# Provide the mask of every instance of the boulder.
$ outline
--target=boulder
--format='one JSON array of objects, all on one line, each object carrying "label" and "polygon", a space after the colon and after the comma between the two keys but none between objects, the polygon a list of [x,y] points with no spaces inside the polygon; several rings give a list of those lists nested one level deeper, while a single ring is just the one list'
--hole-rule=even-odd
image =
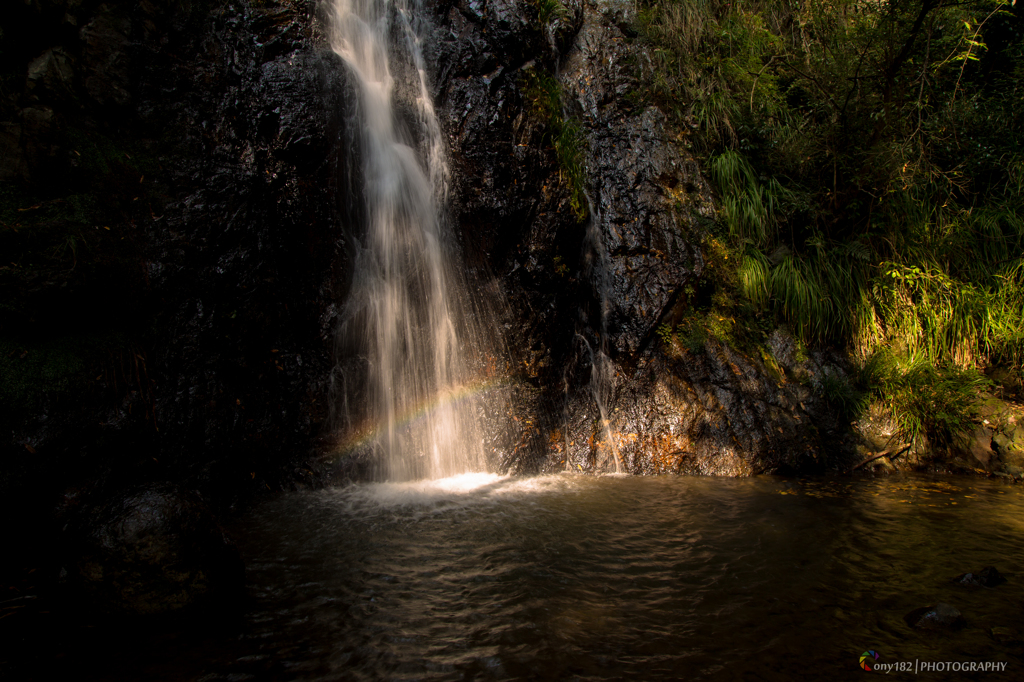
[{"label": "boulder", "polygon": [[129,73],[130,56],[128,52],[131,23],[127,17],[118,15],[110,6],[102,5],[98,15],[81,29],[80,36],[83,45],[84,79],[85,89],[93,100],[100,105],[126,105],[131,99]]},{"label": "boulder", "polygon": [[955,607],[941,602],[935,605],[918,608],[904,616],[904,620],[911,628],[926,630],[951,630],[960,628],[965,624],[961,613]]},{"label": "boulder", "polygon": [[195,493],[171,484],[153,484],[132,489],[104,504],[83,512],[72,534],[70,555],[64,569],[65,583],[90,605],[102,611],[130,615],[145,615],[175,612],[190,607],[231,599],[238,595],[244,583],[244,570],[238,551],[226,537],[205,504]]},{"label": "boulder", "polygon": [[33,178],[40,178],[45,176],[48,169],[55,163],[59,149],[58,141],[60,130],[54,110],[47,106],[39,105],[26,108],[22,110],[21,130],[24,153],[23,159],[28,171]]},{"label": "boulder", "polygon": [[994,455],[991,445],[992,445],[993,430],[985,426],[978,426],[968,440],[968,450],[975,460],[983,466],[988,467]]},{"label": "boulder", "polygon": [[1015,467],[1010,473],[1019,473],[1019,469],[1024,466],[1024,427],[1015,423],[1007,423],[992,437],[992,446],[998,453],[1001,460],[1008,468]]},{"label": "boulder", "polygon": [[26,86],[29,94],[35,97],[50,100],[59,100],[71,95],[74,75],[72,59],[63,47],[57,46],[46,50],[29,64],[27,71],[27,81]]},{"label": "boulder", "polygon": [[22,127],[19,122],[0,122],[0,182],[11,180],[26,173],[26,166],[21,146],[21,133]]}]

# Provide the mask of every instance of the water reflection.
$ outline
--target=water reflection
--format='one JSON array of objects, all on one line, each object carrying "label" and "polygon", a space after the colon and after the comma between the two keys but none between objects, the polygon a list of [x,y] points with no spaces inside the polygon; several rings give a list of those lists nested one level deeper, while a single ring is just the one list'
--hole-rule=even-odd
[{"label": "water reflection", "polygon": [[[1008,575],[1020,572],[1022,499],[1019,489],[989,482],[930,479],[811,481],[585,477],[564,475],[529,479],[471,476],[436,482],[368,485],[283,498],[263,508],[245,531],[258,607],[248,641],[272,657],[248,673],[288,678],[417,679],[593,678],[686,679],[724,678],[791,679],[794,674],[858,673],[857,656],[870,647],[889,659],[1007,660],[1020,671],[1020,646],[997,644],[987,630],[1019,625],[1022,593],[1017,579],[994,590],[966,590],[948,582],[956,574],[993,564]],[[968,627],[957,633],[921,634],[908,629],[901,617],[911,609],[940,601],[954,603],[968,618]]]},{"label": "water reflection", "polygon": [[[975,679],[1020,679],[1023,666],[1024,496],[1020,487],[993,481],[928,477],[824,480],[591,477],[564,475],[524,479],[471,475],[441,481],[366,485],[278,497],[233,524],[246,560],[250,600],[241,620],[172,634],[86,637],[70,628],[53,637],[52,656],[81,680],[496,680],[503,679],[780,680],[859,677],[858,656],[869,648],[879,653],[881,661],[1006,661],[1005,673],[974,673]],[[963,613],[967,625],[956,633],[912,631],[901,618],[913,609],[939,602],[951,603]],[[992,589],[958,587],[952,577],[994,564],[1009,582]],[[930,672],[921,679],[972,679],[972,674]]]}]

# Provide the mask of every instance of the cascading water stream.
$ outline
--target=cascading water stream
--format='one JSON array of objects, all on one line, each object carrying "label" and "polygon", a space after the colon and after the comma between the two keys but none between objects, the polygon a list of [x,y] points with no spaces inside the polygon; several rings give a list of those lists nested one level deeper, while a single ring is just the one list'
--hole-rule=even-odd
[{"label": "cascading water stream", "polygon": [[[345,434],[348,449],[365,448],[379,468],[379,477],[387,480],[434,479],[487,468],[476,403],[480,381],[471,361],[483,356],[482,338],[464,309],[466,285],[451,266],[452,252],[441,208],[446,200],[448,172],[441,131],[428,90],[421,45],[418,5],[402,0],[331,0],[330,43],[333,50],[344,60],[358,86],[360,133],[357,142],[364,180],[365,232],[356,250],[351,292],[342,313],[337,334],[339,357],[359,359],[335,371],[336,430]],[[396,111],[396,71],[410,75],[403,82],[416,115],[400,117]]]},{"label": "cascading water stream", "polygon": [[[608,407],[613,391],[615,367],[607,352],[607,331],[611,297],[610,267],[608,255],[600,229],[600,215],[589,192],[584,189],[584,197],[586,201],[588,223],[583,249],[584,272],[594,284],[599,304],[599,332],[598,347],[596,351],[583,334],[576,335],[587,351],[591,367],[589,390],[598,410],[603,436],[611,451],[616,474],[624,473],[622,459],[616,438],[611,428]],[[556,77],[560,70],[554,34],[548,30],[547,38],[552,52],[556,57]],[[564,120],[568,120],[570,116],[563,97],[561,113]],[[572,471],[568,457],[565,470]],[[564,379],[566,394],[569,390],[568,381]],[[570,446],[566,439],[565,452],[569,452]],[[565,429],[567,440],[569,430]]]},{"label": "cascading water stream", "polygon": [[599,344],[596,351],[582,335],[578,335],[588,351],[591,363],[590,391],[598,409],[602,432],[610,449],[616,474],[624,473],[622,459],[616,438],[611,428],[608,408],[612,395],[615,371],[614,364],[607,353],[608,323],[611,296],[610,267],[608,256],[600,230],[600,217],[589,194],[585,193],[588,210],[588,221],[583,262],[597,291],[599,306]]}]

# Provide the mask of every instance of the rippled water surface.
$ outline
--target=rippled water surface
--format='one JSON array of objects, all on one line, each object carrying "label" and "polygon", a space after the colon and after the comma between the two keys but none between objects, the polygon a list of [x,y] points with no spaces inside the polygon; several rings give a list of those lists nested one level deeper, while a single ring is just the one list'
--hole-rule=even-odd
[{"label": "rippled water surface", "polygon": [[[1024,628],[1024,497],[1019,486],[969,479],[906,479],[813,481],[551,476],[525,479],[469,476],[436,482],[368,485],[283,497],[264,506],[240,528],[255,603],[240,641],[253,651],[209,673],[239,673],[278,679],[616,679],[773,679],[862,674],[856,660],[866,648],[880,652],[880,660],[1005,661],[1009,678],[1024,679],[1021,645],[997,643],[989,632],[992,627]],[[956,633],[918,633],[901,620],[908,611],[942,600],[962,610],[968,626]],[[949,582],[953,576],[994,564],[1010,581],[994,589],[967,589]]]},{"label": "rippled water surface", "polygon": [[[318,492],[287,494],[263,505],[230,528],[246,559],[250,601],[241,620],[200,636],[179,635],[114,653],[93,653],[111,665],[101,679],[275,680],[712,679],[784,680],[863,677],[857,658],[867,649],[879,652],[879,662],[911,661],[1006,662],[1005,674],[923,673],[918,679],[1024,679],[1024,644],[995,640],[990,630],[1001,627],[1002,640],[1024,635],[1024,501],[1021,486],[986,480],[920,477],[828,480],[591,477],[559,475],[524,479],[472,476],[427,483],[362,485]],[[902,619],[910,610],[939,602],[951,603],[963,613],[967,625],[956,633],[912,631]],[[954,575],[993,565],[1009,579],[1000,587],[967,589],[950,582]]]}]

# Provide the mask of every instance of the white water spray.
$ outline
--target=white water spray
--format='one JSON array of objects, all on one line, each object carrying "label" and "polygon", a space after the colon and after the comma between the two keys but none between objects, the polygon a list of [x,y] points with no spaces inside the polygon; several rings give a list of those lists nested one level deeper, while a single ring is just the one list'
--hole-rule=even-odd
[{"label": "white water spray", "polygon": [[[339,357],[360,358],[357,371],[350,362],[335,372],[336,428],[342,438],[368,449],[379,466],[379,478],[395,481],[443,477],[488,469],[478,414],[482,392],[473,388],[487,381],[478,368],[487,350],[465,308],[466,286],[451,265],[452,248],[441,211],[447,196],[448,171],[443,139],[427,85],[417,0],[333,0],[329,44],[348,66],[359,89],[359,151],[364,179],[365,236],[356,250],[352,288],[337,330]],[[413,75],[414,116],[401,120],[396,111],[396,68]]]}]

